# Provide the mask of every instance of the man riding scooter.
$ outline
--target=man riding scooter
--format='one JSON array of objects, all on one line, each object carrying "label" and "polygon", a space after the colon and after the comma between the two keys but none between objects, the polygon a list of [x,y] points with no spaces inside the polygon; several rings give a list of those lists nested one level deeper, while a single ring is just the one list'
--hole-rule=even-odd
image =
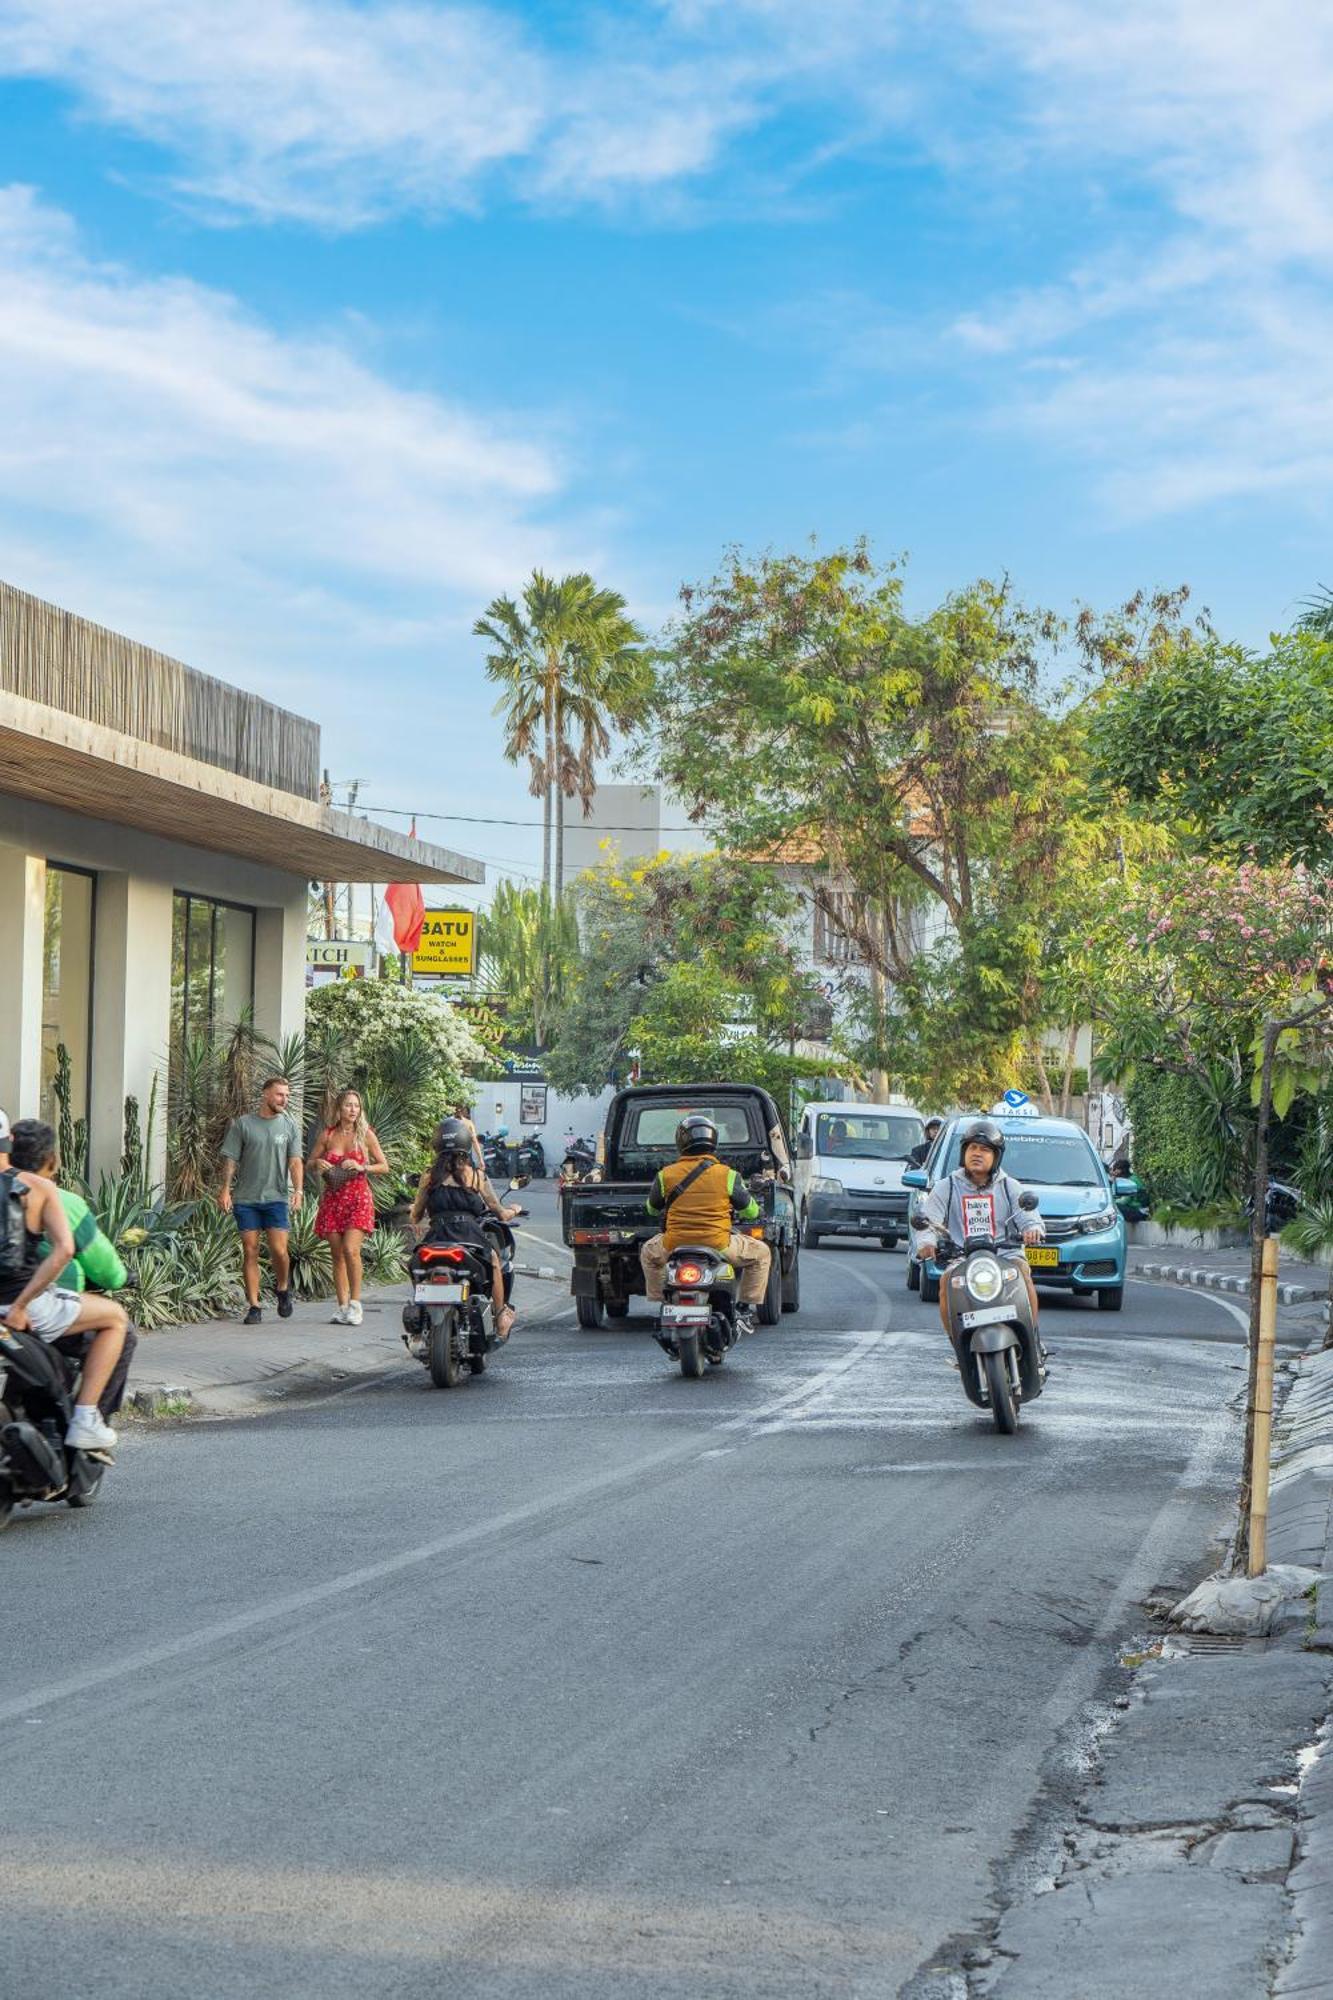
[{"label": "man riding scooter", "polygon": [[[917,1240],[914,1253],[924,1265],[935,1258],[941,1238],[961,1246],[971,1235],[986,1234],[1000,1240],[1010,1231],[1026,1245],[1042,1242],[1046,1229],[1037,1215],[1020,1207],[1022,1184],[1001,1169],[1006,1137],[996,1121],[984,1117],[968,1123],[961,1132],[961,1166],[936,1182],[924,1202],[928,1228]],[[1038,1323],[1037,1294],[1027,1262],[1021,1267],[1031,1306],[1034,1331]],[[949,1333],[948,1296],[942,1285],[939,1302],[942,1327]],[[986,1215],[986,1228],[968,1225],[980,1212]],[[984,1212],[968,1204],[989,1203]]]},{"label": "man riding scooter", "polygon": [[0,1111],[0,1317],[4,1331],[28,1331],[49,1344],[65,1349],[83,1362],[78,1397],[64,1441],[69,1448],[84,1451],[110,1451],[118,1439],[99,1408],[123,1390],[122,1363],[129,1325],[124,1309],[112,1299],[61,1288],[57,1282],[76,1255],[75,1238],[57,1186],[48,1177],[10,1165],[11,1133],[8,1118]]},{"label": "man riding scooter", "polygon": [[662,1219],[663,1230],[643,1244],[640,1254],[648,1301],[661,1305],[668,1254],[682,1244],[709,1247],[726,1253],[740,1275],[738,1310],[742,1331],[754,1331],[756,1307],[764,1297],[771,1261],[770,1247],[762,1240],[740,1233],[732,1223],[757,1221],[762,1211],[740,1175],[717,1159],[718,1127],[709,1117],[698,1113],[685,1116],[677,1126],[675,1137],[679,1159],[658,1173],[646,1204],[650,1216]]}]

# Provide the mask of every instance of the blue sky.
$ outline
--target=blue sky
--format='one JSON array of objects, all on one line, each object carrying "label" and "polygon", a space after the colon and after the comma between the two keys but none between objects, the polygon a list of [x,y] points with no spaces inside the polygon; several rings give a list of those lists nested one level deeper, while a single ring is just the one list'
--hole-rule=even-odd
[{"label": "blue sky", "polygon": [[[1297,0],[1123,0],[1114,11],[1066,0],[649,0],[614,7],[238,0],[0,0],[0,575],[321,718],[332,773],[383,806],[531,819],[523,779],[502,764],[471,620],[533,567],[589,567],[655,626],[732,541],[753,549],[868,535],[880,553],[910,552],[910,598],[922,607],[975,575],[1008,572],[1023,595],[1064,610],[1183,580],[1226,631],[1255,644],[1332,578],[1333,15]],[[437,826],[441,839],[520,869],[540,865],[537,830]]]}]

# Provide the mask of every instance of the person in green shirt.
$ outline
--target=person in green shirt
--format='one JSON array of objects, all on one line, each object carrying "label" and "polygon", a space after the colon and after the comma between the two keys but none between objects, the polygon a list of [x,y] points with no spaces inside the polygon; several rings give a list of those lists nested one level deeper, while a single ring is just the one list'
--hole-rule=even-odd
[{"label": "person in green shirt", "polygon": [[[104,1233],[87,1201],[72,1190],[59,1185],[56,1190],[74,1241],[75,1256],[55,1281],[53,1292],[62,1295],[83,1293],[90,1284],[95,1291],[108,1294],[124,1289],[129,1275],[116,1247]],[[16,1120],[9,1137],[9,1165],[16,1171],[55,1180],[59,1171],[56,1135],[51,1125],[36,1119]],[[108,1380],[95,1399],[103,1422],[116,1413],[123,1401],[131,1362],[137,1346],[137,1331],[125,1320],[122,1343]],[[53,1345],[83,1365],[96,1335],[93,1331],[77,1326],[51,1340]]]},{"label": "person in green shirt", "polygon": [[233,1215],[242,1243],[244,1288],[248,1307],[242,1323],[251,1326],[261,1321],[259,1241],[261,1231],[266,1237],[273,1274],[279,1317],[288,1318],[292,1315],[289,1250],[290,1210],[300,1208],[303,1200],[304,1154],[297,1122],[287,1109],[292,1089],[286,1077],[272,1076],[263,1083],[257,1112],[234,1118],[222,1142],[223,1179],[218,1198],[223,1211]]}]

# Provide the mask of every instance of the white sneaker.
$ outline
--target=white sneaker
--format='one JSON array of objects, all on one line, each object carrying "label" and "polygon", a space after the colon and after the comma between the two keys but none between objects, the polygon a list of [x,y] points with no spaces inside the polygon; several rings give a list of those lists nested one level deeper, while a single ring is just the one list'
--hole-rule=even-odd
[{"label": "white sneaker", "polygon": [[348,1324],[348,1317],[349,1307],[337,1306],[331,1316],[331,1324],[344,1325]]},{"label": "white sneaker", "polygon": [[354,1326],[360,1326],[363,1321],[363,1311],[362,1304],[358,1301],[351,1301],[346,1309],[345,1323]]},{"label": "white sneaker", "polygon": [[67,1448],[85,1451],[113,1449],[117,1442],[117,1432],[106,1424],[96,1410],[87,1413],[77,1409],[66,1433],[65,1442]]}]

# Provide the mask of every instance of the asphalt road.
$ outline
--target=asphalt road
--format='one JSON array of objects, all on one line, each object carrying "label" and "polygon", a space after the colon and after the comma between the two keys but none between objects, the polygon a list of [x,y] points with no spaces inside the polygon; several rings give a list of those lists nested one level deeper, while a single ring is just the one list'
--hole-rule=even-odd
[{"label": "asphalt road", "polygon": [[[932,1311],[905,1290],[903,1255],[832,1246],[805,1259],[803,1312],[756,1336],[700,1383],[682,1381],[648,1337],[646,1320],[583,1334],[560,1287],[529,1282],[525,1327],[486,1377],[441,1394],[413,1364],[360,1392],[249,1422],[187,1424],[128,1433],[99,1507],[20,1516],[1,1539],[0,1993],[165,2000],[187,1995],[418,1997],[860,1996],[945,1991],[919,1968],[959,1954],[1007,1886],[1049,1865],[1051,1826],[1116,1686],[1116,1642],[1141,1628],[1144,1593],[1195,1578],[1224,1522],[1238,1450],[1239,1324],[1219,1298],[1132,1284],[1121,1316],[1053,1299],[1043,1318],[1055,1364],[1048,1392],[1007,1441],[963,1400]],[[533,1231],[555,1238],[538,1189]]]}]

